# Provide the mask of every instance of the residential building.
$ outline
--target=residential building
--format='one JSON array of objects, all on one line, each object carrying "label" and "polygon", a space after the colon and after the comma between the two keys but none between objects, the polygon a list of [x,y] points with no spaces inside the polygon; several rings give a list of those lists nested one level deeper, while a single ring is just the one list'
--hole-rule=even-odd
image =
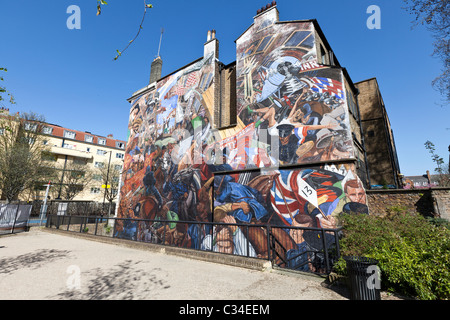
[{"label": "residential building", "polygon": [[[126,142],[118,139],[114,139],[113,135],[102,136],[86,131],[81,131],[67,128],[52,124],[47,123],[42,127],[43,139],[43,143],[50,148],[50,158],[55,162],[57,167],[62,168],[61,173],[57,181],[52,181],[53,195],[55,199],[61,199],[61,191],[65,174],[70,171],[71,164],[75,164],[87,165],[93,172],[93,180],[84,188],[82,192],[78,193],[73,200],[94,201],[103,201],[105,182],[96,169],[102,167],[110,165],[115,166],[120,170],[123,164]],[[36,196],[36,198],[43,198],[44,185]],[[110,177],[110,179],[117,179],[117,177]],[[112,191],[117,193],[117,190]]]},{"label": "residential building", "polygon": [[[103,136],[86,131],[81,131],[67,128],[57,125],[34,120],[21,119],[18,113],[10,116],[9,109],[1,109],[1,117],[8,117],[10,122],[3,124],[7,126],[21,122],[25,131],[35,132],[39,133],[35,136],[40,138],[33,143],[42,143],[43,149],[42,156],[49,162],[51,167],[56,169],[56,174],[34,190],[21,193],[18,199],[28,201],[44,199],[48,183],[52,183],[49,195],[50,200],[67,200],[66,195],[62,191],[67,182],[67,176],[85,168],[91,173],[87,182],[77,183],[83,179],[72,179],[73,190],[80,189],[71,200],[82,201],[103,201],[106,187],[117,196],[121,170],[122,171],[126,142],[119,139],[114,139],[113,135]],[[5,134],[3,126],[0,130],[0,135]],[[15,132],[14,129],[7,132]],[[106,168],[101,170],[98,168]]]}]

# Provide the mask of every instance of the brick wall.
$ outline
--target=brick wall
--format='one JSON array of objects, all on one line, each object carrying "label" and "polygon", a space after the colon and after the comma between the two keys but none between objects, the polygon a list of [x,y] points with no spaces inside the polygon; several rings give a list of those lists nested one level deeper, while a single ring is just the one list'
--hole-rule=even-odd
[{"label": "brick wall", "polygon": [[390,210],[393,211],[400,208],[405,208],[407,212],[418,212],[425,216],[439,217],[450,221],[450,188],[432,188],[428,189],[420,189],[398,190],[387,189],[387,190],[367,190],[367,196],[370,213],[371,215],[385,216]]}]

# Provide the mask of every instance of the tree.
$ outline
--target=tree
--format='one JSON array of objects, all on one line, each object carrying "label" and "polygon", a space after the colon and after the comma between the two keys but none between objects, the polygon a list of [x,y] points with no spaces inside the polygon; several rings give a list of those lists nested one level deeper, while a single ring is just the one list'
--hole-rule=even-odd
[{"label": "tree", "polygon": [[10,115],[6,113],[1,116],[0,121],[0,189],[2,193],[2,197],[6,198],[8,202],[17,199],[20,194],[26,191],[32,191],[38,189],[48,178],[53,176],[55,172],[51,162],[47,161],[44,154],[49,151],[43,143],[41,134],[44,120],[43,117],[33,113],[29,113]]},{"label": "tree", "polygon": [[62,171],[60,181],[59,189],[58,193],[60,197],[66,200],[72,200],[81,192],[91,183],[93,176],[93,172],[86,163],[80,163],[75,160],[69,161],[69,160],[65,162],[63,167],[57,168]]},{"label": "tree", "polygon": [[120,180],[122,172],[123,163],[117,161],[111,162],[113,163],[104,161],[102,165],[97,168],[95,173],[100,177],[102,182],[104,193],[104,199],[109,202],[109,207],[108,214],[110,214],[111,206],[112,202],[117,198]]},{"label": "tree", "polygon": [[446,0],[403,0],[408,5],[405,9],[415,16],[415,24],[425,25],[427,29],[431,32],[434,39],[435,39],[433,56],[439,58],[443,64],[442,74],[435,78],[432,83],[433,87],[443,95],[447,103],[450,102],[450,41],[449,37],[450,33],[450,23],[449,19],[450,13],[450,1]]},{"label": "tree", "polygon": [[[7,101],[11,104],[15,104],[15,101],[13,96],[4,86],[0,85],[0,106],[5,107],[5,106],[4,102]],[[1,67],[0,68],[0,81],[4,81],[4,79],[2,73],[3,72],[7,72],[7,68]]]},{"label": "tree", "polygon": [[439,175],[439,186],[446,187],[446,186],[450,186],[450,177],[449,168],[445,163],[442,157],[441,157],[435,153],[435,146],[432,142],[428,141],[425,142],[425,147],[430,153],[432,157],[432,161],[435,162],[437,167],[433,170]]},{"label": "tree", "polygon": [[[147,4],[146,0],[144,0],[144,10],[142,19],[138,29],[138,31],[134,38],[128,42],[128,43],[125,47],[125,48],[120,51],[116,49],[116,55],[113,60],[116,60],[122,55],[125,50],[127,50],[130,45],[136,40],[140,33],[143,28],[143,24],[147,13],[147,9],[149,9],[153,7],[153,5],[151,4]],[[97,0],[97,15],[100,15],[102,11],[102,6],[108,4],[106,1],[102,0]]]}]

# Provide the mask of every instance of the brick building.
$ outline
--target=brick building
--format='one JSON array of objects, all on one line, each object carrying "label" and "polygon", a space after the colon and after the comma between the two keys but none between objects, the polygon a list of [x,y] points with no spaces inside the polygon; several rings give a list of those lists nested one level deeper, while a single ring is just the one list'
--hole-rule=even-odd
[{"label": "brick building", "polygon": [[376,78],[372,78],[356,83],[355,86],[359,91],[358,100],[361,116],[362,130],[364,134],[365,145],[366,149],[367,163],[369,170],[371,187],[378,187],[402,188],[402,177],[396,149],[393,130],[391,126],[386,108]]}]

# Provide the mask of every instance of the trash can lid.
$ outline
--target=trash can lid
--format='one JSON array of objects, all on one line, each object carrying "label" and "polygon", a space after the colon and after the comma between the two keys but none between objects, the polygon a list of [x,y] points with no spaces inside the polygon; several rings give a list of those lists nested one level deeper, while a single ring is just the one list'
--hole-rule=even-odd
[{"label": "trash can lid", "polygon": [[375,259],[367,257],[359,256],[343,256],[344,260],[348,263],[354,263],[370,265],[374,265],[378,264],[378,261]]}]

